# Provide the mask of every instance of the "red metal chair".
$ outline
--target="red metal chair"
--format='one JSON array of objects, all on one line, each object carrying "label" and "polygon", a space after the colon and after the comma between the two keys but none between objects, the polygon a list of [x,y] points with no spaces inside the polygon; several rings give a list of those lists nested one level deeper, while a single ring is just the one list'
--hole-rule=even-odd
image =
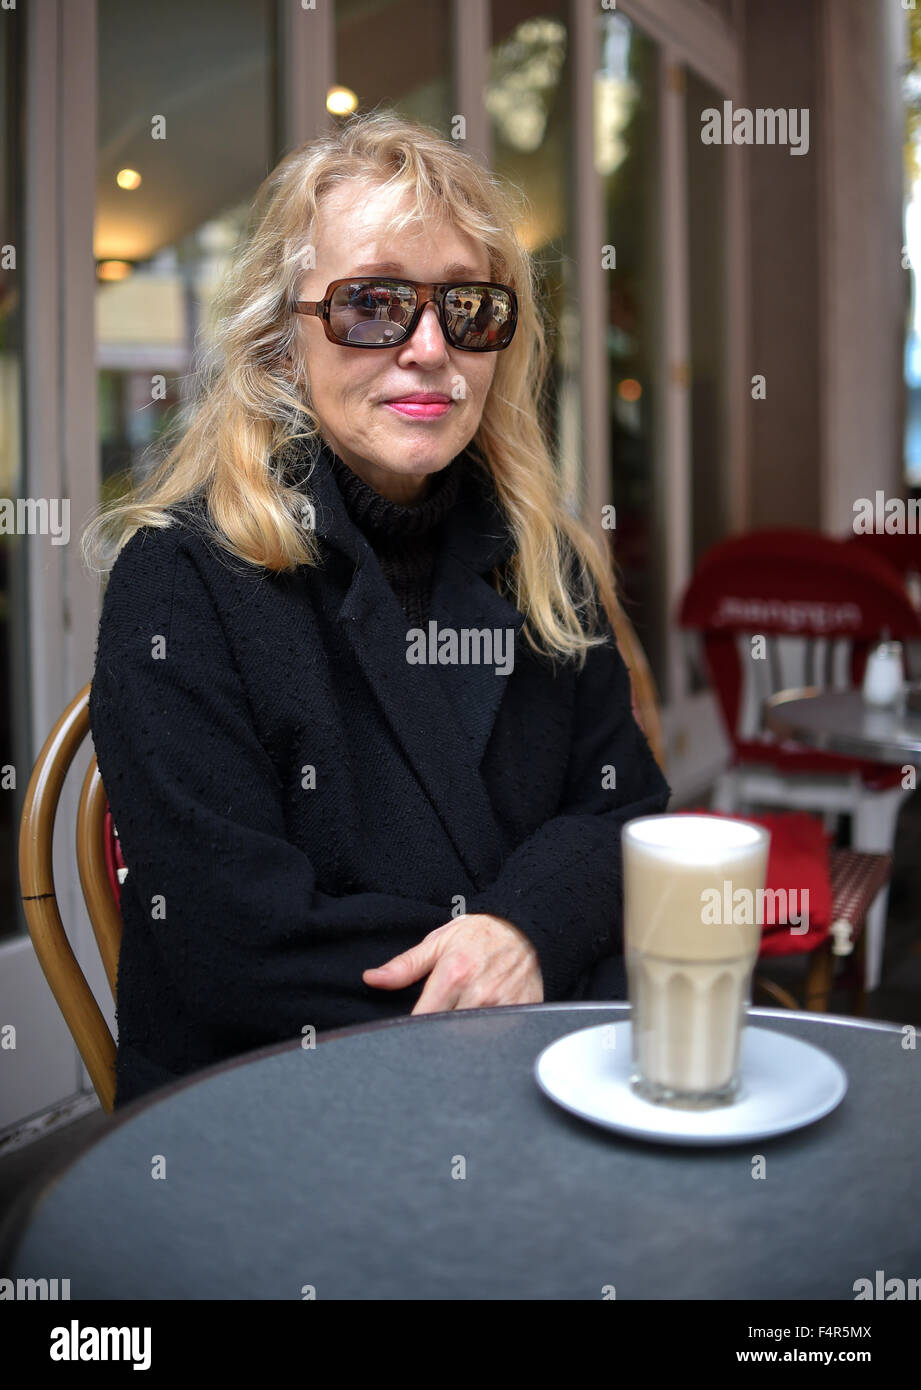
[{"label": "red metal chair", "polygon": [[[861,682],[869,648],[884,632],[904,642],[921,638],[921,620],[896,573],[872,552],[811,531],[778,529],[750,533],[721,542],[702,557],[680,607],[679,625],[701,633],[706,666],[732,746],[732,762],[715,784],[713,808],[732,813],[757,805],[795,807],[851,816],[853,849],[891,854],[899,809],[906,794],[900,767],[806,748],[774,737],[762,725],[762,701],[781,689],[804,687],[847,689]],[[867,919],[866,989],[876,988],[880,975],[888,891],[879,892]]]}]

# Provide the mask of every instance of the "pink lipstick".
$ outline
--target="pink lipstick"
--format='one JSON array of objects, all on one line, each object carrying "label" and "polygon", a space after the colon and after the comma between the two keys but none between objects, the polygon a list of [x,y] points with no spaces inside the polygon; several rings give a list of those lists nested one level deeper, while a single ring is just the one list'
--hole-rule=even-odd
[{"label": "pink lipstick", "polygon": [[439,393],[424,393],[420,392],[383,402],[390,408],[409,418],[423,420],[441,418],[450,408],[452,403],[450,398]]}]

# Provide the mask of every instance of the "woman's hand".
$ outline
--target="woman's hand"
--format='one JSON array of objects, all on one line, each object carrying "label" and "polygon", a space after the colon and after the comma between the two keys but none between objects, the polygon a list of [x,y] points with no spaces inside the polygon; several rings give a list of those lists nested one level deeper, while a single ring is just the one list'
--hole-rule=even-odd
[{"label": "woman's hand", "polygon": [[402,989],[428,974],[429,978],[412,1012],[418,1014],[500,1005],[543,1002],[543,980],[535,948],[525,934],[507,920],[485,914],[472,914],[458,917],[429,933],[420,943],[382,965],[362,972],[365,982],[375,988]]}]

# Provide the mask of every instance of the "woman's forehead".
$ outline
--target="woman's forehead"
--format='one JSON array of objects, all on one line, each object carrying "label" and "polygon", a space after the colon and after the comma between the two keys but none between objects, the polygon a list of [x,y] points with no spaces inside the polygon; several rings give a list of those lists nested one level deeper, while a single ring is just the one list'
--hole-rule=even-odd
[{"label": "woman's forehead", "polygon": [[[488,251],[453,223],[445,211],[423,218],[409,193],[362,185],[339,186],[326,195],[318,205],[317,231],[320,242],[326,235],[356,268],[361,264],[386,264],[396,267],[421,254],[434,253],[440,258],[467,262],[471,270],[488,268]],[[389,222],[409,211],[413,219],[400,230],[396,240],[389,230]],[[348,240],[343,246],[341,221],[348,219]]]},{"label": "woman's forehead", "polygon": [[357,227],[385,224],[388,219],[408,212],[418,214],[417,202],[410,189],[380,185],[366,179],[357,179],[341,183],[328,190],[318,201],[318,215],[321,222],[348,215]]}]

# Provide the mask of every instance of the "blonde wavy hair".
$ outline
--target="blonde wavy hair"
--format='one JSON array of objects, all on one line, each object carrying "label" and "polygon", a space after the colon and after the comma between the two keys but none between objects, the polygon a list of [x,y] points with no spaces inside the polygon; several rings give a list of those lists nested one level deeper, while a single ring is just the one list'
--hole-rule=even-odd
[{"label": "blonde wavy hair", "polygon": [[471,449],[475,464],[488,470],[515,543],[511,558],[493,582],[525,616],[524,635],[534,650],[583,665],[587,649],[606,640],[599,620],[599,599],[615,632],[620,609],[607,555],[564,504],[549,446],[542,393],[550,363],[544,319],[538,308],[536,267],[514,231],[528,204],[524,195],[430,127],[408,122],[390,110],[378,110],[348,119],[341,127],[291,151],[262,183],[253,205],[248,232],[216,298],[213,326],[197,377],[197,397],[174,443],[167,435],[163,458],[124,497],[97,511],[82,534],[82,554],[87,567],[107,576],[119,552],[139,528],[175,525],[169,510],[198,495],[206,499],[206,530],[217,544],[244,561],[279,573],[320,562],[316,540],[303,522],[310,473],[293,486],[285,467],[293,441],[306,441],[314,462],[321,442],[320,421],[312,409],[307,375],[291,376],[297,333],[294,303],[308,248],[314,244],[324,195],[357,179],[412,196],[411,210],[392,217],[381,232],[396,237],[406,224],[445,218],[488,250],[492,280],[512,285],[519,300],[518,328],[510,346],[501,352]]}]

